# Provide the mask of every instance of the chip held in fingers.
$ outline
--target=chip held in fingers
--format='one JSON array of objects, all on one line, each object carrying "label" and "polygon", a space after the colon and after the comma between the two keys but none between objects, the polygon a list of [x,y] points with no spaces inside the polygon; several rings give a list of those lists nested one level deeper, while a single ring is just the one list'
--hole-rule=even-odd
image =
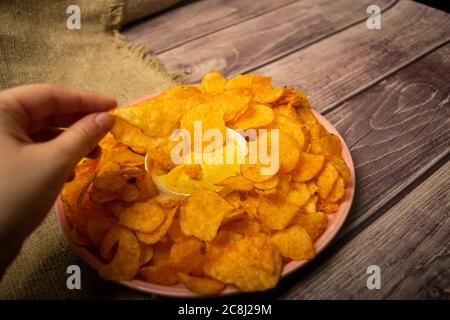
[{"label": "chip held in fingers", "polygon": [[214,296],[233,288],[243,292],[265,291],[277,286],[284,269],[289,262],[311,260],[319,251],[316,246],[345,199],[352,176],[342,154],[341,138],[328,130],[317,120],[304,93],[293,88],[274,86],[270,77],[253,74],[241,75],[228,79],[219,71],[211,71],[205,75],[199,84],[175,86],[150,99],[110,111],[116,120],[112,129],[100,143],[101,152],[97,155],[80,161],[75,170],[75,178],[63,186],[61,198],[73,240],[100,260],[99,273],[104,280],[127,281],[136,279],[161,286],[180,286],[196,295]]}]

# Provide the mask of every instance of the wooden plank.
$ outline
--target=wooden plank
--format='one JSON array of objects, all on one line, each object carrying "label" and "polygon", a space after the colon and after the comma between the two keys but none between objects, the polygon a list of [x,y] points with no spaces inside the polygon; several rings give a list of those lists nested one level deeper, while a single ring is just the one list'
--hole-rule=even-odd
[{"label": "wooden plank", "polygon": [[287,84],[304,89],[310,96],[312,105],[319,110],[324,111],[333,107],[389,75],[446,42],[450,40],[450,14],[410,1],[400,1],[381,15],[382,30],[368,30],[365,21],[345,31],[265,67],[255,70],[255,72],[272,75],[276,84]]},{"label": "wooden plank", "polygon": [[[349,250],[354,250],[363,243],[351,241],[368,226],[401,199],[415,183],[429,171],[449,157],[450,149],[448,142],[450,138],[450,89],[447,85],[450,81],[450,44],[447,44],[396,73],[364,92],[360,93],[326,116],[342,135],[350,147],[356,170],[356,192],[354,202],[347,221],[334,242],[320,255],[301,270],[284,281],[273,291],[264,295],[268,297],[285,297],[286,291],[288,297],[317,297],[321,294],[329,294],[325,286],[330,285],[332,277],[352,277],[353,273],[345,269],[331,270],[333,254],[350,242],[354,243]],[[329,281],[321,287],[322,279],[328,277]],[[334,298],[340,298],[336,290]]]},{"label": "wooden plank", "polygon": [[[275,84],[293,86],[306,91],[314,107],[321,111],[330,109],[352,96],[427,53],[442,44],[450,40],[450,14],[409,1],[400,1],[381,15],[382,30],[368,30],[365,21],[267,65],[260,68],[253,68],[260,61],[266,61],[276,49],[271,44],[280,40],[286,51],[296,42],[316,32],[305,23],[304,28],[295,29],[296,40],[283,42],[282,37],[275,28],[269,31],[261,28],[267,17],[276,18],[268,14],[234,27],[233,37],[223,35],[231,31],[224,30],[207,37],[208,41],[200,45],[200,39],[161,54],[160,57],[169,67],[187,70],[193,82],[198,81],[202,74],[210,69],[224,70],[229,75],[250,71],[272,76]],[[307,19],[308,23],[315,19],[320,19],[322,8],[311,5],[311,11],[304,10],[300,17],[316,17]],[[353,15],[358,14],[352,11],[354,5],[342,8],[336,15],[345,15],[348,10]],[[241,47],[236,47],[235,43],[240,43],[238,37],[245,38]],[[258,28],[253,29],[251,24],[258,21]],[[321,19],[332,19],[331,13]],[[259,47],[259,43],[265,43],[264,47]],[[275,57],[280,53],[276,50]]]},{"label": "wooden plank", "polygon": [[161,54],[160,57],[166,64],[170,68],[182,69],[193,82],[198,81],[202,75],[212,69],[220,70],[227,75],[241,73],[255,68],[284,56],[367,18],[366,8],[372,4],[378,4],[382,10],[391,6],[396,0],[343,0],[339,1],[331,0],[303,0],[278,9],[266,14],[190,42]]},{"label": "wooden plank", "polygon": [[267,0],[210,0],[206,1],[200,1],[162,13],[162,14],[124,28],[123,33],[129,40],[146,44],[153,49],[155,53],[159,53],[187,42],[254,17],[296,1],[297,0],[279,0],[275,1]]},{"label": "wooden plank", "polygon": [[346,234],[356,228],[421,175],[429,168],[449,153],[450,127],[450,58],[450,43],[439,49],[356,96],[326,116],[342,135],[349,146],[355,164],[357,183],[357,194],[355,204],[342,235]]},{"label": "wooden plank", "polygon": [[[295,299],[445,299],[450,299],[450,220],[448,191],[450,187],[450,162],[449,161],[384,215],[353,239],[341,250],[323,264],[312,274],[298,283],[295,287],[285,294],[284,298]],[[381,288],[377,290],[368,290],[366,284],[368,276],[366,268],[371,265],[380,266],[381,276]]]}]

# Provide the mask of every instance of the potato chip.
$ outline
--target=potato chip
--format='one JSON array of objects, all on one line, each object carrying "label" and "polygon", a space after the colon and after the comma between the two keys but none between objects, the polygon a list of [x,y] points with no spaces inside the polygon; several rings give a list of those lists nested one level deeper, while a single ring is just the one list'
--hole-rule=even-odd
[{"label": "potato chip", "polygon": [[65,183],[63,188],[61,192],[61,199],[65,205],[67,205],[70,210],[65,210],[65,215],[70,225],[74,225],[75,221],[80,220],[81,216],[82,205],[83,199],[85,194],[95,177],[95,169],[97,165],[98,160],[85,159],[79,163],[75,170],[75,177],[72,181]]},{"label": "potato chip", "polygon": [[280,166],[279,171],[282,174],[287,173],[291,171],[295,168],[300,156],[300,148],[296,140],[289,134],[283,130],[279,130],[279,158],[280,156],[279,162]]},{"label": "potato chip", "polygon": [[93,183],[94,187],[98,189],[110,191],[116,191],[122,188],[126,184],[126,180],[123,177],[120,172],[120,165],[116,162],[111,161],[107,162],[101,163],[100,162],[97,175]]},{"label": "potato chip", "polygon": [[342,158],[334,155],[328,154],[326,157],[327,161],[331,162],[336,169],[339,173],[339,174],[344,180],[344,184],[347,185],[348,181],[349,181],[351,176],[350,171],[348,167]]},{"label": "potato chip", "polygon": [[299,159],[296,167],[293,171],[293,177],[295,181],[301,182],[305,182],[310,180],[318,174],[322,168],[326,158],[322,155],[318,155],[304,152],[300,152]]},{"label": "potato chip", "polygon": [[192,194],[181,207],[180,212],[180,225],[184,234],[194,236],[201,240],[210,241],[216,236],[218,229],[226,213],[234,208],[227,202],[227,201],[214,191],[208,190],[199,190]]},{"label": "potato chip", "polygon": [[178,216],[173,219],[173,221],[167,232],[168,235],[170,239],[174,242],[180,242],[185,240],[189,236],[187,236],[182,232]]},{"label": "potato chip", "polygon": [[204,277],[198,277],[190,276],[184,273],[178,273],[178,277],[181,283],[182,283],[193,292],[202,295],[215,295],[219,293],[224,290],[225,286],[223,283],[213,279]]},{"label": "potato chip", "polygon": [[194,125],[197,121],[197,123],[201,124],[202,134],[209,129],[217,129],[222,135],[222,137],[226,137],[225,125],[224,116],[224,112],[222,108],[216,104],[212,103],[206,103],[197,106],[188,111],[181,120],[180,127],[189,131],[192,137],[194,137]]},{"label": "potato chip", "polygon": [[225,230],[226,231],[235,232],[239,233],[243,235],[247,235],[259,233],[261,230],[261,226],[259,222],[255,219],[247,215],[243,215],[238,218],[234,219],[223,224],[220,229],[221,231]]},{"label": "potato chip", "polygon": [[145,150],[155,148],[163,144],[167,139],[166,137],[150,137],[146,136],[140,128],[132,125],[123,119],[116,117],[115,122],[111,131],[115,138],[120,142],[134,149],[139,149],[144,150],[143,153],[145,153]]},{"label": "potato chip", "polygon": [[89,216],[86,227],[86,233],[88,237],[92,243],[98,246],[101,242],[104,237],[112,227],[116,225],[117,221],[116,217],[106,210],[102,208],[99,208],[92,212]]},{"label": "potato chip", "polygon": [[290,190],[290,184],[292,180],[292,176],[290,175],[284,175],[279,177],[279,182],[277,188],[277,194],[281,197],[283,198],[287,196]]},{"label": "potato chip", "polygon": [[251,216],[255,218],[257,218],[257,210],[261,202],[261,199],[259,198],[248,196],[241,204],[242,208]]},{"label": "potato chip", "polygon": [[236,190],[237,191],[248,191],[252,190],[253,186],[253,182],[250,180],[242,176],[233,176],[228,178],[227,178],[219,183],[219,185],[224,187],[227,190],[232,191]]},{"label": "potato chip", "polygon": [[204,92],[211,93],[220,93],[224,90],[226,82],[226,80],[223,75],[219,72],[215,71],[210,71],[210,72],[204,75],[201,81],[201,84]]},{"label": "potato chip", "polygon": [[261,222],[263,226],[269,230],[279,230],[283,229],[288,225],[299,210],[300,209],[296,206],[288,203],[278,198],[273,199],[263,199],[258,207],[258,217]]},{"label": "potato chip", "polygon": [[230,193],[225,196],[224,197],[229,204],[234,208],[232,209],[236,209],[241,207],[241,198],[239,192],[233,192],[231,193]]},{"label": "potato chip", "polygon": [[268,104],[273,102],[278,99],[282,96],[284,92],[284,88],[282,87],[278,87],[274,88],[268,87],[270,88],[262,88],[258,90],[255,90],[254,95],[254,101],[265,104]]},{"label": "potato chip", "polygon": [[153,257],[154,251],[151,245],[143,244],[145,243],[140,243],[141,251],[141,255],[139,265],[141,267],[149,263]]},{"label": "potato chip", "polygon": [[303,213],[303,212],[297,214],[292,221],[292,224],[296,224],[302,227],[308,234],[314,242],[326,229],[328,220],[326,215],[322,212],[311,212]]},{"label": "potato chip", "polygon": [[169,265],[152,265],[141,268],[139,272],[147,281],[158,284],[170,286],[178,283],[178,277],[176,268]]},{"label": "potato chip", "polygon": [[249,108],[234,121],[229,125],[234,129],[241,129],[243,130],[251,128],[257,128],[261,127],[266,126],[272,123],[274,119],[274,115],[273,111],[268,105],[258,104],[254,104],[250,104]]},{"label": "potato chip", "polygon": [[342,177],[338,177],[333,187],[329,193],[328,196],[327,201],[330,202],[336,202],[340,200],[344,195],[345,193],[345,189],[344,180]]},{"label": "potato chip", "polygon": [[274,120],[273,127],[276,128],[280,128],[291,135],[296,141],[301,152],[302,151],[303,151],[305,144],[305,135],[301,126],[300,123],[292,119],[286,117],[282,115],[277,115]]},{"label": "potato chip", "polygon": [[209,101],[213,100],[212,101],[216,104],[221,107],[224,112],[224,118],[226,122],[234,121],[241,115],[246,112],[249,107],[250,102],[252,98],[251,91],[247,89],[239,88],[231,89],[224,92],[219,95],[214,95],[210,96]]},{"label": "potato chip", "polygon": [[271,87],[271,78],[257,75],[253,74],[247,74],[245,75],[239,75],[235,77],[228,80],[225,86],[225,89],[228,90],[235,88],[246,88],[251,89],[261,87]]},{"label": "potato chip", "polygon": [[[140,129],[146,137],[168,137],[177,127],[183,112],[183,107],[180,103],[180,99],[175,98],[169,94],[164,95],[164,94],[152,99],[143,101],[131,106],[115,108],[110,112],[115,116],[125,121],[129,124]],[[117,140],[121,140],[115,136]]]},{"label": "potato chip", "polygon": [[268,166],[260,164],[261,163],[250,164],[248,160],[246,160],[246,163],[241,164],[240,168],[243,176],[251,181],[256,182],[260,182],[258,183],[264,182],[272,178],[274,174],[263,174],[263,168],[267,168]]},{"label": "potato chip", "polygon": [[261,182],[256,182],[254,183],[254,187],[259,189],[262,190],[266,190],[273,189],[277,187],[279,182],[279,177],[277,176],[273,176],[268,179],[268,180]]},{"label": "potato chip", "polygon": [[216,239],[209,244],[207,248],[206,262],[204,266],[206,274],[214,279],[227,284],[233,284],[240,290],[245,292],[266,290],[274,287],[277,283],[281,273],[282,265],[279,253],[271,243],[267,235],[263,233],[245,236],[235,234],[228,232],[221,232]]},{"label": "potato chip", "polygon": [[144,203],[136,203],[132,206],[125,209],[121,212],[119,219],[119,223],[128,228],[145,233],[149,233],[153,231],[159,227],[162,223],[166,217],[165,212],[159,207],[155,205],[143,202]]},{"label": "potato chip", "polygon": [[186,197],[177,195],[169,194],[160,194],[151,199],[150,203],[155,203],[159,206],[166,209],[170,209],[177,208],[180,204],[182,202],[186,199]]},{"label": "potato chip", "polygon": [[177,242],[173,244],[171,248],[169,258],[170,264],[179,270],[188,273],[193,270],[200,267],[203,263],[206,252],[206,247],[204,242],[194,237],[188,237],[183,241]]},{"label": "potato chip", "polygon": [[309,201],[310,197],[309,189],[305,183],[296,183],[294,189],[290,191],[289,192],[286,197],[286,201],[289,203],[298,207],[303,206]]},{"label": "potato chip", "polygon": [[339,203],[333,203],[324,201],[320,199],[319,200],[317,203],[317,210],[320,211],[325,212],[323,213],[329,214],[337,212],[339,208]]},{"label": "potato chip", "polygon": [[167,209],[165,210],[166,214],[165,219],[161,225],[157,228],[151,232],[148,232],[136,231],[136,235],[139,240],[139,241],[143,242],[147,244],[153,244],[161,240],[166,234],[169,228],[172,223],[173,219],[178,208],[176,207],[172,209]]},{"label": "potato chip", "polygon": [[294,225],[284,230],[278,231],[271,235],[271,240],[276,246],[284,257],[294,260],[308,260],[313,258],[315,254],[314,246],[310,237],[306,231],[302,227],[298,225]]},{"label": "potato chip", "polygon": [[114,238],[115,242],[118,243],[116,252],[111,262],[106,265],[102,265],[99,269],[99,273],[101,277],[107,280],[124,281],[132,280],[139,271],[139,267],[141,252],[140,245],[132,231],[122,227],[118,227],[116,228],[112,228],[105,237],[102,242],[103,243],[105,239]]},{"label": "potato chip", "polygon": [[340,156],[342,151],[341,144],[339,137],[333,134],[326,133],[321,137],[321,141],[322,153],[325,154],[332,154],[338,156]]},{"label": "potato chip", "polygon": [[317,178],[317,179],[316,183],[318,188],[320,198],[325,199],[327,198],[335,183],[339,176],[338,172],[337,171],[334,166],[330,163],[326,163],[323,169]]}]

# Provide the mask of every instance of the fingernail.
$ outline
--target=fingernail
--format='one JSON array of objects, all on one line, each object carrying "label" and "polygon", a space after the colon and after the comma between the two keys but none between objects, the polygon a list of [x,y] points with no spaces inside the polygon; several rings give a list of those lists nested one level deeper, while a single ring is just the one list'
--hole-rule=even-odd
[{"label": "fingernail", "polygon": [[109,130],[113,125],[114,123],[114,117],[109,114],[105,112],[102,112],[95,116],[94,120],[100,129],[107,129]]}]

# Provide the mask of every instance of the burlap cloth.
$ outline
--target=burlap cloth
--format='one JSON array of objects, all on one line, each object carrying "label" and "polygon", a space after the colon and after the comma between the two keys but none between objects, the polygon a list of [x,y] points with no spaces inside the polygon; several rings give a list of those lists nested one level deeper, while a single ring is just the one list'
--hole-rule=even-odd
[{"label": "burlap cloth", "polygon": [[[47,82],[73,87],[94,90],[116,98],[120,103],[173,85],[181,80],[178,74],[168,72],[146,47],[139,45],[131,45],[119,35],[118,28],[124,21],[130,21],[166,8],[180,0],[131,0],[125,1],[103,0],[0,0],[0,89],[28,83]],[[0,299],[80,299],[116,298],[123,299],[152,298],[152,296],[127,289],[117,284],[100,280],[96,273],[73,253],[66,242],[57,224],[54,210],[52,210],[44,222],[24,243],[21,253],[8,269],[0,284]],[[66,286],[67,274],[67,267],[73,264],[79,265],[82,273],[81,290],[68,290]],[[67,30],[66,25],[67,16],[66,10],[69,5],[78,5],[81,10],[81,30]]]}]

